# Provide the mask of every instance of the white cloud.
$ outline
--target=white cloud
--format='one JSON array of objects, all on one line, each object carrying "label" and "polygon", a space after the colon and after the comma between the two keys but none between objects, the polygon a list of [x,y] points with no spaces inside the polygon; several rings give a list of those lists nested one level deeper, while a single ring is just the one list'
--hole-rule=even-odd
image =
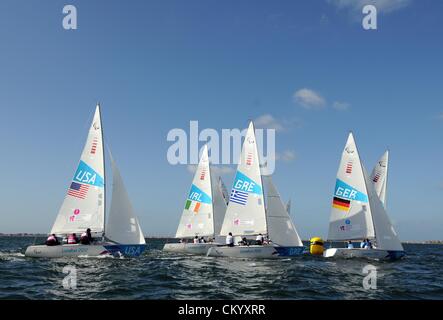
[{"label": "white cloud", "polygon": [[277,153],[276,156],[276,160],[279,160],[285,162],[291,162],[295,160],[296,159],[296,155],[295,151],[291,150],[286,150],[281,153]]},{"label": "white cloud", "polygon": [[301,127],[301,122],[299,119],[295,118],[289,119],[279,120],[275,118],[270,114],[265,114],[260,116],[254,120],[254,123],[257,128],[270,129],[274,129],[277,131],[285,131],[295,127],[297,128]]},{"label": "white cloud", "polygon": [[192,173],[196,173],[195,172],[197,168],[197,165],[187,165],[187,168],[188,172]]},{"label": "white cloud", "polygon": [[300,104],[303,107],[307,109],[320,109],[326,106],[326,100],[318,93],[313,90],[307,88],[303,88],[303,89],[298,90],[294,93],[293,97],[295,102]]},{"label": "white cloud", "polygon": [[277,131],[281,131],[285,129],[285,128],[282,123],[269,114],[265,114],[261,116],[260,116],[256,119],[254,121],[255,126],[258,128],[263,128],[274,129]]},{"label": "white cloud", "polygon": [[347,9],[352,11],[352,12],[361,14],[362,8],[366,5],[374,5],[377,9],[378,12],[386,13],[390,13],[397,10],[401,9],[411,4],[413,0],[327,0],[327,2],[335,6],[340,9]]},{"label": "white cloud", "polygon": [[332,106],[335,110],[341,111],[345,111],[349,109],[350,108],[350,104],[347,102],[345,102],[335,101]]}]

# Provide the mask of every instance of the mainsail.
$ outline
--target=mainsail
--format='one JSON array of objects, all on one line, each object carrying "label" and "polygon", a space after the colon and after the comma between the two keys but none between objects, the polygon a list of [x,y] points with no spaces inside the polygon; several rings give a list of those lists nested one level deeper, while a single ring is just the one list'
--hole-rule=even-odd
[{"label": "mainsail", "polygon": [[199,164],[195,173],[192,185],[185,203],[185,207],[182,214],[181,219],[176,234],[176,238],[184,238],[198,236],[214,236],[214,223],[213,216],[214,212],[212,200],[211,175],[209,164],[208,151],[206,144],[203,149]]},{"label": "mainsail", "polygon": [[236,174],[230,196],[229,202],[220,234],[226,237],[231,231],[234,236],[247,235],[256,235],[260,233],[267,234],[267,227],[265,209],[258,152],[253,123],[251,122],[247,131],[243,144],[242,151]]},{"label": "mainsail", "polygon": [[220,176],[218,182],[219,186],[219,187],[225,200],[226,205],[228,204],[229,200],[229,195],[226,186]]},{"label": "mainsail", "polygon": [[375,231],[376,245],[378,249],[393,251],[402,251],[404,250],[396,232],[387,214],[384,206],[376,192],[375,188],[372,184],[372,180],[370,176],[364,171],[367,186],[368,184],[369,199],[372,215],[373,222]]},{"label": "mainsail", "polygon": [[374,186],[376,193],[380,199],[380,200],[386,209],[386,193],[388,174],[389,151],[386,151],[376,164],[371,175],[371,180]]},{"label": "mainsail", "polygon": [[97,105],[93,119],[85,145],[77,168],[57,217],[53,226],[51,232],[58,235],[65,235],[69,233],[81,233],[90,227],[92,234],[102,234],[104,230],[105,200],[104,154],[103,153],[103,142],[102,129],[99,104]]},{"label": "mainsail", "polygon": [[369,203],[367,184],[357,148],[352,133],[350,133],[345,147],[342,156],[339,168],[337,174],[336,184],[334,192],[328,235],[328,240],[346,240],[370,238],[374,238],[375,234],[371,211],[371,207]]},{"label": "mainsail", "polygon": [[266,208],[268,227],[268,236],[273,243],[282,246],[304,246],[289,215],[287,209],[282,201],[278,192],[274,184],[273,184],[271,176],[263,176],[263,181],[267,195],[267,208]]},{"label": "mainsail", "polygon": [[227,206],[227,202],[224,193],[223,189],[222,189],[224,185],[220,177],[217,179],[213,178],[214,176],[211,170],[212,193],[213,199],[213,209],[214,231],[214,235],[219,235],[221,230]]},{"label": "mainsail", "polygon": [[106,225],[106,237],[110,240],[122,244],[145,244],[145,239],[136,215],[135,215],[120,173],[110,152],[109,152],[113,174],[113,185],[111,205]]}]

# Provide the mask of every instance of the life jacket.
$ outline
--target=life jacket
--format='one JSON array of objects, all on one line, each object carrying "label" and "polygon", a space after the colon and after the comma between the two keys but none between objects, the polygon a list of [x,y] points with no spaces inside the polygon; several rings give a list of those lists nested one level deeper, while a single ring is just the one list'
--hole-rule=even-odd
[{"label": "life jacket", "polygon": [[71,234],[69,235],[68,236],[68,244],[76,244],[77,242],[75,237],[73,237],[75,236]]}]

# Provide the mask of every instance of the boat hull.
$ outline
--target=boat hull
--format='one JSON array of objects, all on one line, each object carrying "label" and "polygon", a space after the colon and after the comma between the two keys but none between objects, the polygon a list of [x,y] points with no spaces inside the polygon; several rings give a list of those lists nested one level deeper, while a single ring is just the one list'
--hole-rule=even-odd
[{"label": "boat hull", "polygon": [[214,243],[195,243],[197,244],[191,243],[168,243],[164,245],[163,251],[167,252],[182,253],[198,255],[206,255],[208,251],[211,247],[215,247],[220,244]]},{"label": "boat hull", "polygon": [[108,255],[117,256],[138,256],[145,250],[146,246],[145,244],[139,245],[126,245],[111,243],[104,243],[100,244],[89,245],[75,244],[66,244],[54,246],[38,245],[29,246],[26,250],[25,256],[30,257],[54,258],[69,257],[74,257],[85,256],[92,257]]},{"label": "boat hull", "polygon": [[250,246],[233,246],[235,247],[223,246],[213,247],[208,250],[207,256],[218,257],[250,258],[255,258],[274,259],[292,257],[301,255],[304,251],[304,247],[283,247],[268,245],[261,246],[257,245],[252,245]]},{"label": "boat hull", "polygon": [[361,258],[375,260],[396,260],[401,258],[405,255],[404,251],[393,251],[377,249],[371,249],[355,248],[351,249],[345,248],[330,248],[324,251],[323,256],[327,258],[342,258],[346,259],[353,258]]}]

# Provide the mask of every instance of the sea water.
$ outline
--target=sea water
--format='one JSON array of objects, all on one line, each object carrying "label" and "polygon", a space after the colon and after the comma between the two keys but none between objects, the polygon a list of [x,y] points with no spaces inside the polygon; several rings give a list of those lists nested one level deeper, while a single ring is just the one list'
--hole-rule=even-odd
[{"label": "sea water", "polygon": [[[431,245],[409,244],[404,245],[407,255],[404,259],[394,262],[380,262],[357,259],[343,260],[331,260],[309,255],[287,259],[275,260],[218,258],[169,253],[161,251],[166,239],[147,239],[147,249],[140,258],[95,258],[91,257],[46,259],[25,257],[24,252],[27,246],[34,243],[34,239],[26,237],[0,237],[0,299],[443,299],[443,245]],[[369,289],[364,283],[368,276],[372,276],[372,285]],[[369,269],[376,273],[371,275],[364,272]]]}]

